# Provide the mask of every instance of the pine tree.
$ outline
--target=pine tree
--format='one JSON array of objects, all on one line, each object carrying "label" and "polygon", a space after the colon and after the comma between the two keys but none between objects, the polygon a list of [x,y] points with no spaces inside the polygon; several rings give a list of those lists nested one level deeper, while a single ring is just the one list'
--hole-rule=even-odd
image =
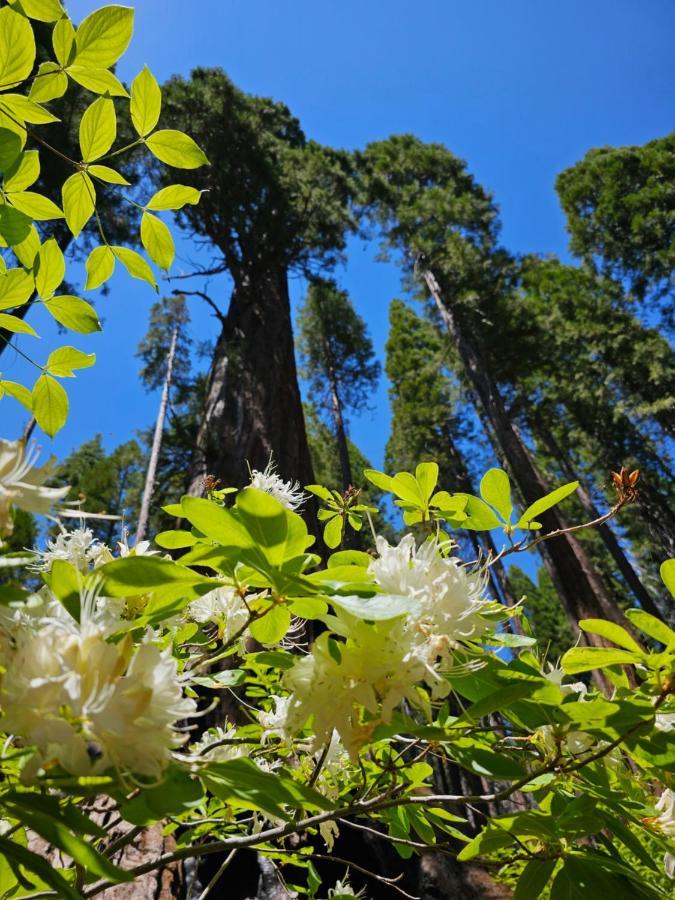
[{"label": "pine tree", "polygon": [[380,372],[380,364],[375,360],[373,345],[364,322],[354,308],[347,293],[339,289],[333,280],[313,279],[298,316],[298,336],[297,343],[301,364],[300,375],[308,384],[310,400],[316,409],[330,421],[339,457],[342,489],[346,491],[354,482],[349,446],[347,414],[363,410],[376,387]]},{"label": "pine tree", "polygon": [[164,121],[169,125],[186,126],[212,162],[209,168],[184,174],[187,181],[206,191],[199,205],[184,208],[178,222],[195,238],[208,241],[216,258],[210,272],[227,272],[234,286],[226,314],[220,314],[221,329],[212,360],[191,475],[191,492],[200,494],[204,477],[209,474],[237,486],[247,481],[248,465],[263,469],[272,453],[283,476],[309,483],[312,476],[296,372],[288,286],[289,271],[310,274],[333,263],[345,243],[345,231],[353,225],[348,203],[351,190],[351,156],[307,141],[298,123],[283,104],[243,93],[218,69],[196,69],[189,80],[174,78],[165,87]]}]

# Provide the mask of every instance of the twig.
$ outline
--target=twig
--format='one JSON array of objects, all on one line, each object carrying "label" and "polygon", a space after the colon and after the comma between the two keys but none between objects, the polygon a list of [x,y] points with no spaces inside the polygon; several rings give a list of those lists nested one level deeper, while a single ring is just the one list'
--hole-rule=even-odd
[{"label": "twig", "polygon": [[405,876],[403,872],[395,878],[389,878],[373,872],[353,862],[337,856],[317,853],[313,851],[312,858],[345,865],[381,883],[386,885],[409,900],[421,900],[420,897],[408,893],[396,884]]},{"label": "twig", "polygon": [[238,850],[234,849],[228,855],[197,900],[204,900],[211,892],[216,885],[222,875],[225,871],[236,854]]}]

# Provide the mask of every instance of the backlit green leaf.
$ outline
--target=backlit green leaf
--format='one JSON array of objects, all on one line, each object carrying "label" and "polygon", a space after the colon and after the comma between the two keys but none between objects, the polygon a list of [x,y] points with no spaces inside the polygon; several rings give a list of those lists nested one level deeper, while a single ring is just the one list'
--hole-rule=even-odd
[{"label": "backlit green leaf", "polygon": [[148,209],[157,211],[182,209],[186,204],[198,204],[202,192],[195,188],[186,185],[176,184],[162,189],[155,193],[147,205]]},{"label": "backlit green leaf", "polygon": [[133,22],[134,12],[132,8],[112,5],[102,8],[92,13],[83,20],[76,32],[76,49],[73,61],[76,65],[95,69],[108,68],[114,65],[127,48],[133,32]]},{"label": "backlit green leaf", "polygon": [[93,214],[95,207],[96,197],[95,188],[89,176],[84,172],[77,172],[66,180],[62,188],[62,194],[63,208],[68,226],[74,236],[78,236]]},{"label": "backlit green leaf", "polygon": [[49,374],[59,377],[74,377],[74,370],[78,369],[91,367],[94,363],[96,358],[94,353],[88,354],[70,346],[64,346],[53,351],[49,356],[45,367]]},{"label": "backlit green leaf", "polygon": [[24,191],[32,185],[38,179],[40,172],[40,163],[38,151],[33,150],[21,153],[12,165],[5,170],[4,181],[4,189],[8,192]]},{"label": "backlit green leaf", "polygon": [[264,645],[276,644],[286,635],[291,623],[291,614],[287,607],[279,605],[273,607],[260,618],[252,622],[250,626],[250,631],[255,640]]},{"label": "backlit green leaf", "polygon": [[144,281],[151,285],[155,290],[159,290],[152,270],[146,260],[135,251],[121,246],[113,246],[112,250],[115,256],[122,264],[131,276]]},{"label": "backlit green leaf", "polygon": [[17,87],[30,75],[35,60],[36,50],[32,27],[27,19],[5,5],[0,11],[0,90]]},{"label": "backlit green leaf", "polygon": [[21,318],[4,313],[0,313],[0,328],[15,333],[19,333],[28,334],[33,336],[37,336],[37,334],[33,328]]},{"label": "backlit green leaf", "polygon": [[69,404],[67,394],[59,382],[47,374],[43,374],[37,379],[32,392],[32,410],[38,425],[46,434],[52,437],[61,429],[67,420]]},{"label": "backlit green leaf", "polygon": [[64,218],[64,213],[53,201],[39,193],[33,192],[26,191],[9,194],[8,198],[9,202],[18,210],[25,215],[36,221],[45,221]]},{"label": "backlit green leaf", "polygon": [[144,138],[156,127],[161,111],[161,91],[157,82],[146,65],[136,77],[132,84],[130,109],[132,124],[139,135]]},{"label": "backlit green leaf", "polygon": [[115,265],[115,256],[111,248],[106,245],[102,245],[91,251],[85,265],[87,276],[85,288],[91,290],[97,288],[110,278],[113,273]]},{"label": "backlit green leaf", "polygon": [[65,259],[55,239],[50,237],[40,248],[37,261],[36,288],[40,297],[46,299],[52,296],[65,277]]},{"label": "backlit green leaf", "polygon": [[62,295],[45,301],[45,306],[54,319],[67,328],[78,333],[85,334],[101,331],[101,325],[96,311],[88,302],[76,296]]},{"label": "backlit green leaf", "polygon": [[44,103],[61,97],[66,91],[68,87],[68,78],[57,63],[49,61],[41,64],[36,77],[31,86],[29,94],[30,99],[39,103]]},{"label": "backlit green leaf", "polygon": [[175,248],[171,232],[165,223],[151,213],[145,212],[142,217],[141,224],[141,238],[143,246],[153,261],[161,268],[166,271],[171,267],[175,254]]},{"label": "backlit green leaf", "polygon": [[79,130],[79,139],[82,157],[85,162],[90,162],[104,156],[115,141],[117,124],[113,100],[106,97],[99,97],[86,109],[81,118]]},{"label": "backlit green leaf", "polygon": [[626,649],[638,654],[642,654],[642,650],[636,642],[626,630],[619,625],[606,620],[596,619],[588,619],[579,621],[579,626],[583,631],[601,636]]},{"label": "backlit green leaf", "polygon": [[112,97],[127,97],[128,93],[125,87],[112,72],[104,68],[89,68],[78,65],[69,65],[66,71],[74,81],[93,93],[102,94],[108,94]]},{"label": "backlit green leaf", "polygon": [[60,0],[10,0],[12,6],[19,6],[28,17],[44,22],[55,22],[61,18],[64,14],[64,10]]},{"label": "backlit green leaf", "polygon": [[123,185],[128,186],[129,182],[117,171],[107,166],[98,164],[96,164],[87,166],[87,171],[92,175],[108,183]]},{"label": "backlit green leaf", "polygon": [[527,524],[535,520],[545,511],[551,508],[559,503],[568,496],[576,491],[579,485],[578,480],[564,485],[551,492],[533,503],[523,512],[516,527],[521,528],[527,527]]},{"label": "backlit green leaf", "polygon": [[640,656],[625,650],[615,650],[610,648],[578,647],[565,652],[560,663],[564,671],[570,675],[614,665],[634,664],[640,661]]},{"label": "backlit green leaf", "polygon": [[509,524],[513,507],[512,502],[510,481],[506,471],[492,467],[483,477],[480,484],[480,492],[483,500],[495,509],[501,515],[505,522]]},{"label": "backlit green leaf", "polygon": [[147,138],[146,143],[151,152],[161,161],[170,166],[185,169],[193,169],[208,164],[208,159],[193,139],[180,131],[170,130],[161,130],[152,134]]},{"label": "backlit green leaf", "polygon": [[6,274],[0,276],[0,310],[13,308],[25,304],[32,294],[34,289],[34,281],[30,274],[20,267],[7,270]]},{"label": "backlit green leaf", "polygon": [[75,30],[69,18],[65,17],[59,20],[54,27],[52,34],[52,42],[54,51],[56,58],[60,65],[65,67],[71,62],[75,49]]}]

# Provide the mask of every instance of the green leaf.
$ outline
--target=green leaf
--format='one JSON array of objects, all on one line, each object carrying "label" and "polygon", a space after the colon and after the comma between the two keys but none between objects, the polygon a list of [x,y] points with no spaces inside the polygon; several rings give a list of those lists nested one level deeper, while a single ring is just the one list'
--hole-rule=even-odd
[{"label": "green leaf", "polygon": [[133,127],[141,137],[145,137],[156,127],[161,111],[161,91],[157,82],[146,65],[132,82],[130,110]]},{"label": "green leaf", "polygon": [[98,316],[94,308],[87,302],[81,298],[69,295],[62,295],[57,297],[53,297],[46,301],[44,305],[55,320],[65,327],[78,333],[87,334],[102,330]]},{"label": "green leaf", "polygon": [[456,858],[462,862],[470,860],[480,855],[485,856],[495,851],[512,845],[513,839],[508,832],[495,827],[487,827],[479,835],[463,847]]},{"label": "green leaf", "polygon": [[434,492],[438,479],[439,466],[434,462],[426,462],[418,465],[416,469],[415,476],[418,483],[425,502],[428,502]]},{"label": "green leaf", "polygon": [[28,334],[32,336],[38,336],[34,329],[22,319],[15,316],[4,313],[0,313],[0,328],[4,329],[13,333],[17,333]]},{"label": "green leaf", "polygon": [[106,245],[102,245],[92,250],[86,262],[85,266],[87,274],[87,278],[85,286],[86,290],[92,290],[99,287],[109,279],[113,273],[115,265],[115,256],[111,248]]},{"label": "green leaf", "polygon": [[54,51],[56,58],[60,65],[65,67],[71,62],[75,49],[75,30],[69,18],[63,17],[55,24],[52,34],[52,42]]},{"label": "green leaf", "polygon": [[6,274],[0,276],[0,310],[12,308],[24,305],[28,300],[32,294],[34,289],[34,282],[32,277],[22,268],[16,268],[7,270]]},{"label": "green leaf", "polygon": [[46,124],[60,121],[59,119],[44,107],[22,94],[2,94],[0,97],[0,108],[9,113],[13,119],[18,120],[24,123],[39,124]]},{"label": "green leaf", "polygon": [[69,76],[77,83],[86,89],[98,94],[107,94],[111,96],[128,97],[128,93],[123,85],[115,75],[106,68],[88,68],[78,65],[69,65],[66,70]]},{"label": "green leaf", "polygon": [[53,295],[56,289],[63,281],[66,269],[64,256],[55,239],[50,237],[40,248],[37,261],[37,273],[35,279],[35,283],[38,294],[43,299],[48,299]]},{"label": "green leaf", "polygon": [[410,598],[400,595],[377,594],[370,598],[364,598],[357,596],[333,596],[327,599],[335,607],[342,609],[359,618],[370,621],[383,621],[410,614],[416,610],[416,602]]},{"label": "green leaf", "polygon": [[199,575],[191,570],[172,561],[155,556],[130,556],[115,560],[100,567],[97,571],[104,579],[104,589],[108,596],[127,596],[131,593],[144,593],[164,586],[204,584],[218,586],[212,580]]},{"label": "green leaf", "polygon": [[5,394],[12,397],[22,404],[29,412],[33,413],[32,400],[32,394],[30,390],[24,386],[15,382],[4,380],[0,382],[0,398]]},{"label": "green leaf", "polygon": [[29,98],[35,102],[44,103],[61,97],[65,94],[68,87],[68,78],[57,63],[48,61],[41,64],[35,79],[32,84],[29,93]]},{"label": "green leaf", "polygon": [[53,201],[39,193],[33,192],[25,191],[8,194],[8,199],[15,208],[25,215],[36,221],[46,221],[64,218],[64,213]]},{"label": "green leaf", "polygon": [[675,644],[675,631],[669,628],[664,622],[641,609],[631,609],[626,611],[627,618],[637,627],[643,632],[652,638],[668,647]]},{"label": "green leaf", "polygon": [[181,513],[203,534],[222,545],[240,548],[250,548],[254,547],[254,542],[244,525],[240,521],[230,510],[219,506],[209,500],[187,496],[182,499]]},{"label": "green leaf", "polygon": [[557,863],[556,859],[546,860],[532,859],[525,867],[518,880],[513,900],[536,900],[548,884]]},{"label": "green leaf", "polygon": [[254,639],[264,645],[276,644],[286,635],[291,623],[291,614],[287,607],[281,605],[277,605],[272,608],[260,618],[253,621],[250,626],[250,632]]},{"label": "green leaf", "polygon": [[66,881],[56,868],[44,858],[17,843],[0,836],[0,858],[4,857],[11,860],[20,865],[29,872],[35,874],[44,882],[56,891],[56,896],[65,900],[80,900],[81,895]]},{"label": "green leaf", "polygon": [[19,155],[22,151],[22,141],[18,134],[6,128],[0,128],[0,171],[7,172],[11,167]]},{"label": "green leaf", "polygon": [[[30,216],[28,216],[6,203],[0,207],[0,235],[8,245],[12,247],[16,255],[19,256],[18,247],[24,242],[30,240],[32,231],[37,236]],[[21,263],[30,267],[39,248],[39,237],[31,261],[27,264],[20,258]]]},{"label": "green leaf", "polygon": [[634,664],[640,661],[642,654],[638,655],[627,651],[592,647],[577,647],[566,652],[562,657],[561,665],[566,674],[575,674],[608,666]]},{"label": "green leaf", "polygon": [[660,569],[660,575],[666,587],[672,596],[675,598],[675,559],[668,559],[661,564]]},{"label": "green leaf", "polygon": [[606,620],[596,619],[586,619],[579,622],[580,628],[585,632],[595,634],[605,638],[622,647],[635,653],[642,655],[643,653],[642,649],[625,629],[619,625]]},{"label": "green leaf", "polygon": [[21,153],[16,159],[12,165],[5,170],[4,179],[4,190],[8,192],[23,191],[32,185],[38,179],[40,172],[40,165],[39,154],[37,150],[32,150]]},{"label": "green leaf", "polygon": [[86,172],[77,172],[65,181],[62,188],[62,200],[66,221],[74,237],[78,237],[80,233],[93,214],[95,208],[96,196],[94,184]]},{"label": "green leaf", "polygon": [[374,485],[384,491],[394,493],[393,481],[394,479],[386,474],[373,469],[365,469],[363,475]]},{"label": "green leaf", "polygon": [[134,10],[128,7],[116,6],[106,6],[92,13],[83,20],[76,32],[76,49],[73,62],[79,66],[98,69],[109,68],[116,63],[128,47],[133,31]]},{"label": "green leaf", "polygon": [[173,261],[175,254],[174,242],[170,231],[166,224],[157,217],[145,211],[141,221],[141,237],[142,243],[149,256],[161,269],[168,271]]},{"label": "green leaf", "polygon": [[515,527],[520,528],[526,528],[528,523],[532,522],[538,518],[541,513],[551,508],[559,503],[568,496],[576,491],[579,486],[579,481],[574,481],[560,487],[534,502],[524,511]]},{"label": "green leaf", "polygon": [[25,18],[8,7],[3,7],[0,11],[0,90],[19,86],[31,74],[36,54],[36,46],[32,28],[29,22]]},{"label": "green leaf", "polygon": [[81,837],[72,833],[59,819],[46,813],[39,807],[39,803],[30,803],[29,795],[15,794],[8,800],[3,796],[3,806],[5,802],[21,822],[45,839],[49,844],[61,850],[87,871],[99,877],[116,882],[131,881],[133,876],[114,865]]},{"label": "green leaf", "polygon": [[113,100],[107,97],[99,97],[84,112],[81,119],[79,129],[79,139],[83,162],[91,162],[105,155],[110,149],[116,137],[117,125]]},{"label": "green leaf", "polygon": [[176,184],[162,189],[155,193],[145,208],[156,211],[175,210],[183,208],[186,204],[198,204],[201,196],[202,192],[195,188],[186,185]]},{"label": "green leaf", "polygon": [[343,518],[338,512],[328,519],[324,528],[323,537],[324,542],[328,548],[332,549],[339,546],[342,540],[343,528]]},{"label": "green leaf", "polygon": [[535,681],[523,681],[492,692],[472,705],[459,717],[458,722],[467,722],[474,723],[493,712],[500,710],[506,710],[512,703],[529,696],[535,692],[538,686]]},{"label": "green leaf", "polygon": [[44,22],[55,22],[61,18],[65,13],[60,0],[9,0],[11,6],[20,7],[28,17]]},{"label": "green leaf", "polygon": [[48,374],[58,377],[74,377],[74,370],[91,367],[95,363],[96,357],[93,353],[88,354],[71,346],[65,346],[54,350],[49,356],[45,368]]},{"label": "green leaf", "polygon": [[479,531],[488,530],[501,527],[503,523],[496,515],[492,509],[481,499],[472,495],[466,494],[456,494],[452,497],[459,497],[465,500],[465,505],[463,511],[467,518],[460,522],[458,527],[469,530]]},{"label": "green leaf", "polygon": [[307,526],[299,515],[287,509],[271,495],[252,487],[247,487],[238,494],[236,507],[237,513],[243,525],[253,540],[257,549],[262,552],[268,562],[273,566],[279,566],[284,562],[303,553],[307,546],[308,540]]},{"label": "green leaf", "polygon": [[179,549],[193,546],[197,543],[197,539],[190,531],[182,530],[168,530],[160,533],[155,536],[154,540],[157,546],[167,549]]},{"label": "green leaf", "polygon": [[53,437],[63,426],[67,419],[69,406],[67,394],[59,382],[47,374],[43,374],[37,379],[32,392],[32,410],[38,425],[48,436]]},{"label": "green leaf", "polygon": [[483,477],[480,484],[480,493],[483,499],[499,513],[507,524],[510,522],[513,507],[512,502],[510,481],[507,473],[503,469],[491,468]]},{"label": "green leaf", "polygon": [[176,168],[193,169],[208,164],[208,159],[192,138],[182,132],[174,130],[160,130],[147,137],[146,144],[155,157],[166,164]]},{"label": "green leaf", "polygon": [[132,799],[123,803],[119,811],[124,819],[134,825],[144,826],[171,816],[179,816],[204,801],[204,792],[199,781],[177,766],[173,765],[169,769],[166,776],[159,785],[149,788],[144,788],[140,794]]},{"label": "green leaf", "polygon": [[81,589],[84,585],[84,579],[72,564],[64,560],[56,559],[52,564],[49,573],[43,576],[45,581],[53,593],[72,617],[78,622],[80,621],[81,607]]},{"label": "green leaf", "polygon": [[290,818],[284,807],[326,810],[333,808],[334,804],[326,797],[287,776],[264,772],[250,759],[240,758],[221,762],[210,763],[200,771],[200,776],[206,788],[219,799],[229,803],[236,800],[248,808],[258,809],[285,820]]},{"label": "green leaf", "polygon": [[142,256],[132,249],[119,246],[112,246],[112,250],[115,256],[122,264],[130,276],[146,282],[152,286],[158,292],[158,287],[152,270],[147,262]]},{"label": "green leaf", "polygon": [[87,167],[89,174],[107,183],[122,185],[127,186],[130,184],[119,172],[107,166],[94,164]]}]

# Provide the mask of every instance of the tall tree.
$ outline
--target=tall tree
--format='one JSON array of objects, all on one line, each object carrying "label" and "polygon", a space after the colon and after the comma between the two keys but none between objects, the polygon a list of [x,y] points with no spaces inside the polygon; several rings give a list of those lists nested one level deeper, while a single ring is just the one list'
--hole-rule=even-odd
[{"label": "tall tree", "polygon": [[[366,207],[372,218],[380,224],[387,244],[400,253],[406,273],[418,278],[432,299],[439,317],[453,341],[466,379],[473,391],[490,430],[513,475],[526,505],[550,490],[524,442],[513,426],[481,339],[482,322],[492,311],[512,272],[511,262],[497,244],[498,223],[496,210],[490,196],[467,173],[464,164],[441,145],[426,145],[411,136],[399,136],[369,146],[361,158],[364,174]],[[600,577],[578,540],[570,533],[547,543],[542,552],[572,622],[591,617],[623,621],[622,615],[610,599]],[[545,531],[561,530],[566,525],[557,510],[549,510],[540,518]]]},{"label": "tall tree", "polygon": [[344,246],[346,230],[353,225],[348,203],[351,191],[350,156],[307,140],[295,118],[283,104],[242,93],[220,69],[196,69],[189,80],[173,77],[165,87],[165,116],[168,123],[184,123],[203,148],[212,163],[208,171],[187,173],[194,185],[207,191],[198,206],[183,209],[178,222],[197,239],[207,241],[216,257],[210,271],[228,273],[233,289],[212,360],[192,471],[191,490],[199,494],[203,478],[209,473],[235,485],[247,480],[247,464],[263,469],[272,452],[284,478],[312,479],[296,369],[288,287],[289,271],[309,274],[332,264]]},{"label": "tall tree", "polygon": [[300,376],[308,382],[310,398],[315,407],[328,416],[335,438],[340,463],[342,488],[346,491],[354,482],[349,450],[347,412],[363,410],[376,387],[380,372],[380,364],[375,360],[373,346],[364,321],[357,313],[346,291],[339,289],[333,280],[314,279],[310,284],[298,317],[298,346],[301,364]]},{"label": "tall tree", "polygon": [[571,251],[606,274],[628,279],[638,299],[651,294],[658,300],[672,299],[675,264],[675,197],[672,186],[675,176],[675,132],[641,146],[603,147],[590,150],[580,162],[562,172],[557,178],[556,187],[567,220]]},{"label": "tall tree", "polygon": [[[472,477],[461,447],[470,444],[475,457],[480,439],[473,425],[470,412],[462,402],[460,387],[448,372],[450,344],[444,341],[433,324],[417,315],[412,308],[400,300],[394,300],[390,306],[390,329],[386,349],[386,372],[390,385],[389,393],[392,412],[391,433],[385,450],[385,463],[390,470],[413,471],[419,461],[433,460],[439,464],[439,483],[445,489],[466,493],[475,493]],[[491,570],[494,592],[507,605],[512,606],[517,601],[503,566],[498,562]],[[491,552],[497,555],[489,532],[479,536],[476,532],[468,531],[468,542],[476,556]]]},{"label": "tall tree", "polygon": [[55,473],[55,483],[71,485],[70,499],[80,499],[82,511],[93,513],[118,516],[120,521],[88,519],[87,525],[99,539],[109,544],[121,535],[125,524],[131,520],[130,511],[137,510],[143,481],[146,460],[138,444],[134,439],[119,446],[109,453],[104,448],[100,433],[76,449],[64,460]]}]

